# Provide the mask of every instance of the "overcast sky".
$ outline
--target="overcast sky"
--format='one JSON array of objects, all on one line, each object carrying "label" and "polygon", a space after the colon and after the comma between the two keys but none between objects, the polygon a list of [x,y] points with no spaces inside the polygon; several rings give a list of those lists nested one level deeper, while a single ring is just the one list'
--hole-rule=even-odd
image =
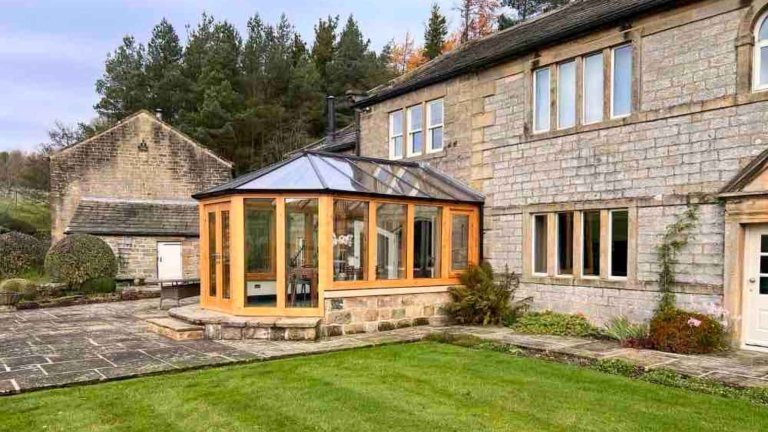
[{"label": "overcast sky", "polygon": [[[432,0],[210,0],[38,0],[0,0],[0,150],[18,149],[31,150],[47,138],[46,132],[58,119],[68,125],[95,117],[93,106],[97,100],[94,83],[101,76],[106,55],[117,47],[125,34],[132,34],[145,45],[153,28],[164,16],[173,24],[182,39],[186,36],[185,24],[197,24],[202,11],[206,11],[216,18],[231,21],[244,36],[247,19],[257,12],[268,22],[275,23],[284,12],[306,41],[313,41],[313,26],[320,17],[338,14],[345,18],[352,12],[377,52],[391,38],[401,39],[410,30],[420,44]],[[448,16],[452,28],[455,23],[454,0],[439,0],[442,9]]]}]

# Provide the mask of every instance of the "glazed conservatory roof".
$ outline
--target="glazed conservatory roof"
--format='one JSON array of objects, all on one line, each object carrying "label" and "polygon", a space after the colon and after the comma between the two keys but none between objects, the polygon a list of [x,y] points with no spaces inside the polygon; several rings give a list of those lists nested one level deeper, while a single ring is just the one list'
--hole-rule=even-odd
[{"label": "glazed conservatory roof", "polygon": [[329,192],[431,200],[480,203],[484,202],[484,197],[460,182],[434,169],[423,163],[396,161],[307,150],[295,154],[287,159],[275,164],[239,177],[229,182],[192,196],[199,199],[223,195],[243,193],[272,192]]}]

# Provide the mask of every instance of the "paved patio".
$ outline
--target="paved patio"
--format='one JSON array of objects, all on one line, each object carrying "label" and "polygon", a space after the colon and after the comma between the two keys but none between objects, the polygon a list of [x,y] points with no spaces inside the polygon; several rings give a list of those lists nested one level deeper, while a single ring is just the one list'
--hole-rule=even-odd
[{"label": "paved patio", "polygon": [[[393,334],[386,333],[366,334],[359,337],[344,337],[315,342],[238,341],[234,342],[200,340],[196,341],[175,341],[146,331],[146,318],[167,317],[167,312],[158,309],[158,299],[0,313],[0,394],[11,394],[29,390],[126,378],[156,373],[225,364],[229,364],[332,351],[423,339],[431,330],[426,328],[406,329]],[[187,303],[196,301],[188,298]]]},{"label": "paved patio", "polygon": [[768,354],[742,351],[713,355],[689,356],[622,348],[616,342],[553,336],[537,336],[516,334],[505,328],[451,327],[419,327],[386,332],[337,337],[316,342],[300,342],[247,340],[239,341],[174,341],[147,331],[144,319],[167,316],[167,312],[158,310],[156,298],[145,300],[4,313],[0,313],[0,394],[10,394],[29,390],[126,378],[156,373],[225,364],[264,360],[419,340],[434,332],[445,331],[455,334],[469,334],[488,340],[528,348],[592,358],[622,358],[647,367],[664,367],[695,376],[704,376],[741,386],[768,386]]}]

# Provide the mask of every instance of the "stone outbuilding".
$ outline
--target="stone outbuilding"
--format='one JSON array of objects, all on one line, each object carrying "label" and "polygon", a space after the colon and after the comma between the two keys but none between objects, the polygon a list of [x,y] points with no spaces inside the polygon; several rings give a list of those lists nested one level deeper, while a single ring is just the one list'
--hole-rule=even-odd
[{"label": "stone outbuilding", "polygon": [[56,152],[50,159],[52,238],[54,242],[71,233],[86,233],[99,236],[113,248],[119,264],[118,277],[122,279],[144,279],[149,282],[165,279],[198,278],[198,247],[199,227],[197,206],[191,195],[232,179],[232,163],[221,158],[144,109],[127,117],[111,128],[95,136]]}]

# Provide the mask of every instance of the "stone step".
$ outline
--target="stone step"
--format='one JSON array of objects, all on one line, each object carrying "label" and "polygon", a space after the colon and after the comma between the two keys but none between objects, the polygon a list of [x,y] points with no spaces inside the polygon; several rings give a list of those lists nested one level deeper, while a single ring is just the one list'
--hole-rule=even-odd
[{"label": "stone step", "polygon": [[321,319],[317,317],[296,317],[236,316],[203,309],[198,305],[188,305],[170,309],[167,313],[175,319],[194,325],[204,327],[204,338],[213,340],[222,339],[230,340],[247,339],[282,340],[315,340],[318,336],[318,329]]},{"label": "stone step", "polygon": [[200,325],[191,324],[175,318],[152,318],[146,320],[148,325],[147,330],[151,332],[159,334],[178,341],[185,340],[199,340],[204,338],[204,327]]}]

